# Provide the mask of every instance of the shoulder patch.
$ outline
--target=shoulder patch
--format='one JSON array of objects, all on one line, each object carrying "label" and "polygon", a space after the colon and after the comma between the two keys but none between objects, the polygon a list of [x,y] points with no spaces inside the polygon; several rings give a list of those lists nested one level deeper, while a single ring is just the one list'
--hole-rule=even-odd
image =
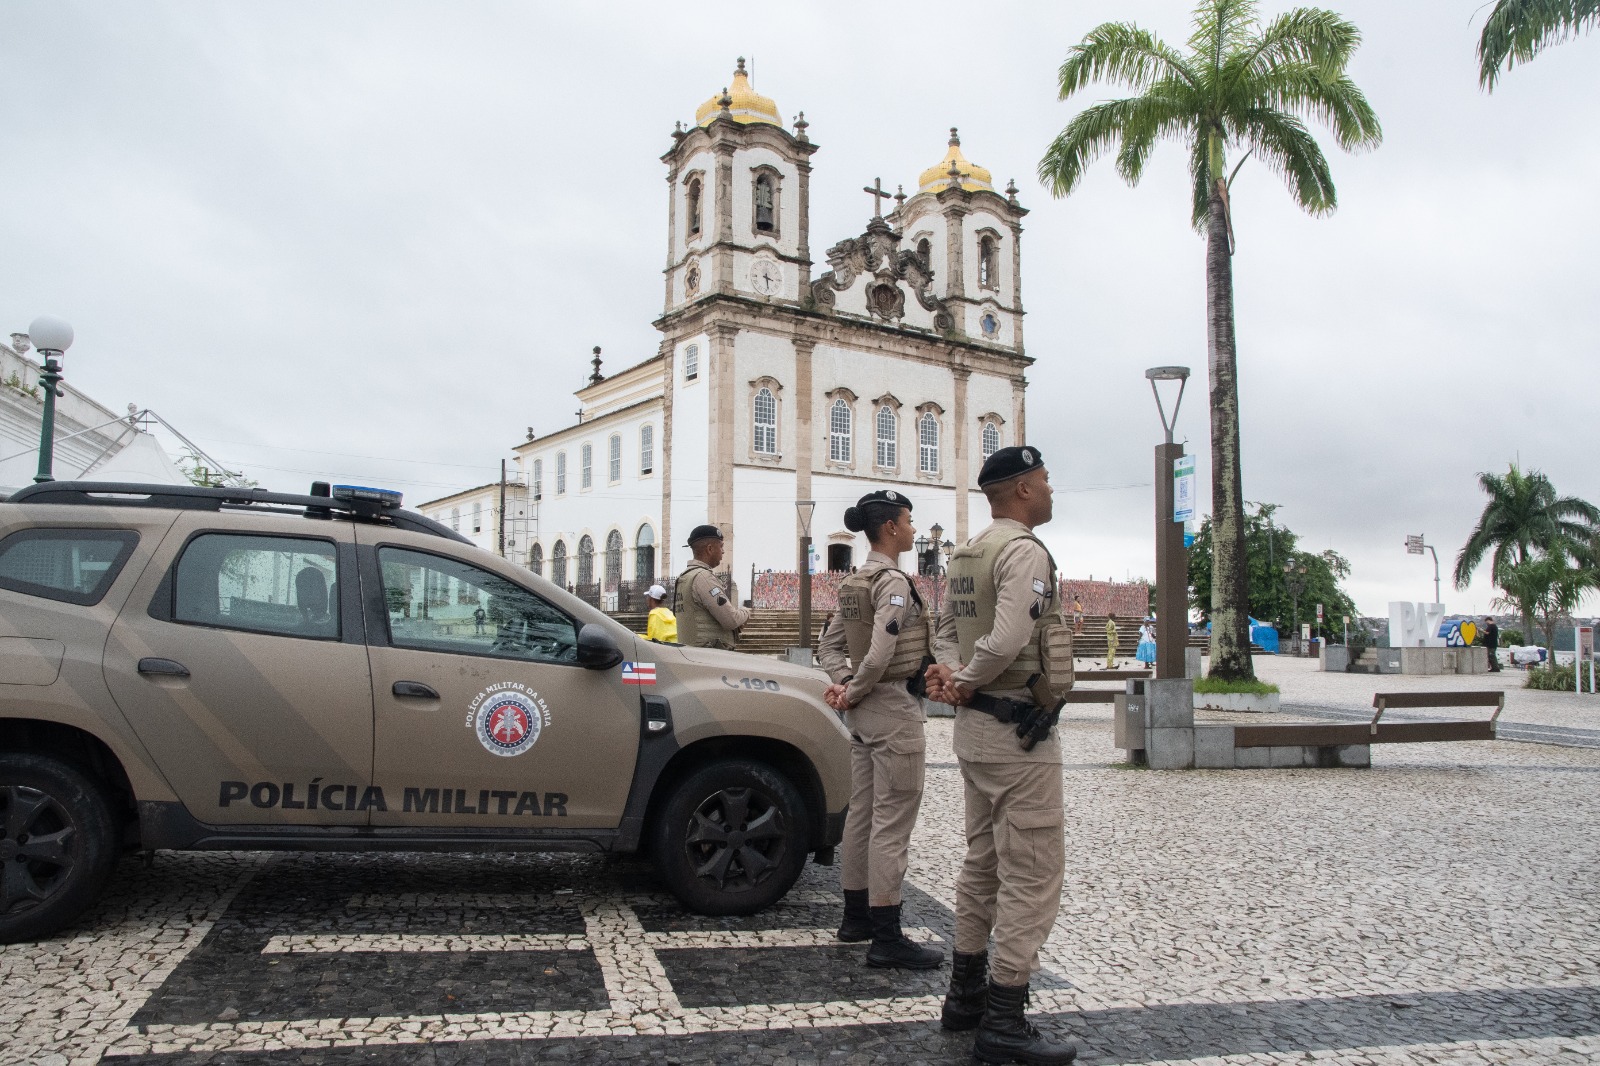
[{"label": "shoulder patch", "polygon": [[891,635],[898,635],[901,628],[897,620],[891,620],[885,624],[885,630]]},{"label": "shoulder patch", "polygon": [[723,596],[723,591],[718,586],[713,586],[710,591],[711,595],[719,598]]},{"label": "shoulder patch", "polygon": [[903,596],[897,595],[890,595],[889,602],[891,606],[901,607],[905,606],[905,600]]},{"label": "shoulder patch", "polygon": [[1041,614],[1041,603],[1035,602],[1030,609],[1030,617],[1034,620],[1038,620]]},{"label": "shoulder patch", "polygon": [[1036,579],[1032,583],[1032,587],[1034,592],[1039,595],[1044,595],[1046,592],[1046,582]]},{"label": "shoulder patch", "polygon": [[726,598],[720,595],[716,596],[716,604],[719,606],[726,606],[728,602]]}]

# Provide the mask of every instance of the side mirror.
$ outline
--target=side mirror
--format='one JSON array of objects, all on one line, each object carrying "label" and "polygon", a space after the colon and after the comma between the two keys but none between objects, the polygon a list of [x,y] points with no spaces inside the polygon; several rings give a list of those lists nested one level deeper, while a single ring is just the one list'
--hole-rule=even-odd
[{"label": "side mirror", "polygon": [[598,670],[607,670],[621,663],[624,658],[622,651],[614,639],[604,628],[594,623],[587,623],[580,629],[577,639],[577,663],[587,669]]}]

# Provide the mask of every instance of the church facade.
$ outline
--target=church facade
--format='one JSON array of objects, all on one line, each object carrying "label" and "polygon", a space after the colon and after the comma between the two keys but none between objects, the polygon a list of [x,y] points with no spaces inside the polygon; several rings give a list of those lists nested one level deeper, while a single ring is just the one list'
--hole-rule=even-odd
[{"label": "church facade", "polygon": [[913,498],[919,530],[938,524],[958,543],[988,520],[975,475],[988,453],[1025,440],[1025,369],[1020,273],[1021,207],[1013,184],[998,192],[988,171],[965,160],[953,129],[943,159],[922,172],[912,195],[869,189],[876,209],[862,232],[826,247],[822,270],[814,270],[809,213],[814,144],[803,115],[786,128],[775,103],[753,91],[741,59],[729,87],[700,106],[694,126],[676,131],[665,155],[668,214],[660,349],[651,357],[616,374],[601,375],[598,348],[578,423],[515,447],[527,496],[527,524],[513,533],[511,553],[557,583],[607,588],[675,573],[690,556],[683,540],[694,526],[710,521],[724,531],[730,573],[797,568],[798,501],[816,501],[811,528],[819,568],[846,569],[865,558],[866,540],[843,529],[842,510],[872,488],[893,486]]}]

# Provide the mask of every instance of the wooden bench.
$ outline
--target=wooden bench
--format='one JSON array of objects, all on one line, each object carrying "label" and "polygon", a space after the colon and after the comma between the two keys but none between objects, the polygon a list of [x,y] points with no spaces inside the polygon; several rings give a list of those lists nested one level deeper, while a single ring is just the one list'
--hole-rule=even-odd
[{"label": "wooden bench", "polygon": [[1154,674],[1148,669],[1091,670],[1075,670],[1074,677],[1076,681],[1124,681],[1132,679],[1150,679]]},{"label": "wooden bench", "polygon": [[[1373,702],[1376,712],[1369,723],[1335,724],[1307,723],[1234,727],[1234,748],[1296,746],[1319,747],[1389,743],[1413,743],[1496,739],[1497,720],[1504,708],[1504,691],[1375,693]],[[1406,722],[1382,722],[1384,712],[1396,708],[1462,708],[1466,707],[1495,707],[1494,713],[1486,720],[1437,720]]]}]

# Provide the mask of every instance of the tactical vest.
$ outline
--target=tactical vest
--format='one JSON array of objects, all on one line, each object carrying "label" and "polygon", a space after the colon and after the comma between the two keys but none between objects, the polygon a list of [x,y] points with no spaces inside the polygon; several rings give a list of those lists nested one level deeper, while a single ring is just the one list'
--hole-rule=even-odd
[{"label": "tactical vest", "polygon": [[902,571],[892,567],[885,567],[870,573],[853,573],[841,583],[838,595],[840,621],[844,629],[852,670],[858,670],[870,647],[874,625],[874,607],[873,589],[878,580],[891,573],[898,574],[905,580],[911,598],[918,608],[916,619],[901,629],[880,683],[905,680],[920,672],[925,659],[930,653],[930,631],[927,615],[913,584]]},{"label": "tactical vest", "polygon": [[[1044,545],[1028,531],[1004,526],[989,535],[954,550],[949,564],[946,609],[952,613],[957,631],[960,659],[964,664],[972,661],[976,642],[994,629],[997,601],[997,589],[994,574],[996,561],[1004,548],[1020,538]],[[979,691],[1018,690],[1035,684],[1035,696],[1039,699],[1041,690],[1035,683],[1043,679],[1057,699],[1073,684],[1071,637],[1052,594],[1051,607],[1034,620],[1034,630],[1014,661],[998,676]],[[1053,560],[1046,549],[1053,595],[1056,572]]]},{"label": "tactical vest", "polygon": [[675,584],[675,610],[678,626],[678,643],[698,647],[715,647],[733,650],[737,644],[737,634],[725,628],[692,594],[692,583],[699,572],[711,573],[708,567],[689,565],[678,577]]}]

